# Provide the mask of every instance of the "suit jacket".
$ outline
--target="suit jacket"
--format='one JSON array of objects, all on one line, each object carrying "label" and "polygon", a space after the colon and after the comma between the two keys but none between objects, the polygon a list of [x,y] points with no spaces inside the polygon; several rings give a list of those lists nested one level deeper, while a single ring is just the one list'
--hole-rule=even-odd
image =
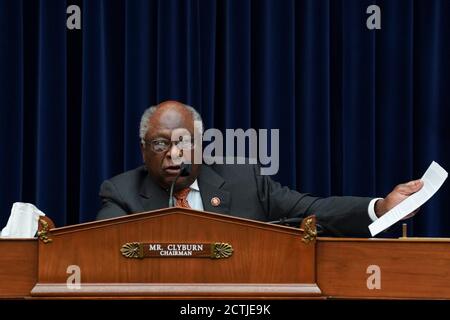
[{"label": "suit jacket", "polygon": [[[372,222],[368,215],[368,206],[372,198],[352,197],[334,197],[322,198],[299,192],[283,187],[268,176],[260,175],[258,165],[216,165],[202,165],[198,178],[198,182],[205,211],[227,214],[239,217],[267,222],[282,218],[303,217],[314,214],[319,224],[323,226],[328,234],[336,236],[361,236],[365,237],[369,235],[368,225]],[[102,207],[97,216],[97,220],[122,216],[129,214],[149,211],[168,207],[168,192],[155,183],[149,176],[145,167],[141,166],[133,170],[121,174],[103,182],[100,189],[100,195],[102,202]],[[216,207],[211,204],[212,197],[219,197],[220,205]]]}]

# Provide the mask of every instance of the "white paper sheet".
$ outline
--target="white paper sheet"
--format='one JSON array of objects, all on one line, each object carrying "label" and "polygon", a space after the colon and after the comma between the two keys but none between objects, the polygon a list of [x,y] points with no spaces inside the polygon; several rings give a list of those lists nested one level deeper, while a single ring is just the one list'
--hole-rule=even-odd
[{"label": "white paper sheet", "polygon": [[423,187],[417,192],[413,194],[393,208],[381,217],[368,226],[372,236],[374,236],[388,228],[408,215],[424,204],[427,201],[437,192],[449,175],[439,164],[433,161],[421,179],[424,183]]}]

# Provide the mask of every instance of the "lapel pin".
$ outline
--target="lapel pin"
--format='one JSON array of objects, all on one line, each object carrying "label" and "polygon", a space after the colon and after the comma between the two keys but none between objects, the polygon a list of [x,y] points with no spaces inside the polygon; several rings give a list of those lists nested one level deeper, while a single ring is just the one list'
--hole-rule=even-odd
[{"label": "lapel pin", "polygon": [[211,205],[215,207],[219,206],[221,201],[220,200],[218,197],[213,197],[211,200]]}]

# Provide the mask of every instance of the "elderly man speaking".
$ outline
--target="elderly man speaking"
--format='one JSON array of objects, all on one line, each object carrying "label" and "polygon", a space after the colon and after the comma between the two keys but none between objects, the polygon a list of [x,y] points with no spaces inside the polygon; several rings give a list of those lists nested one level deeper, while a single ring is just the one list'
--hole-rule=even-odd
[{"label": "elderly man speaking", "polygon": [[218,213],[267,222],[284,218],[304,217],[314,214],[319,224],[330,234],[336,236],[369,236],[368,225],[405,199],[422,188],[424,182],[417,180],[398,185],[384,198],[371,198],[346,196],[322,198],[299,192],[283,187],[266,175],[261,175],[258,165],[252,164],[204,164],[193,161],[196,148],[202,148],[192,138],[203,129],[193,124],[201,122],[201,116],[191,107],[175,101],[166,101],[145,111],[142,117],[140,127],[141,149],[144,165],[105,181],[100,188],[100,196],[102,200],[102,207],[97,216],[98,220],[165,208],[169,201],[169,188],[181,171],[179,158],[192,163],[189,175],[179,177],[174,186],[174,200],[178,206]]}]

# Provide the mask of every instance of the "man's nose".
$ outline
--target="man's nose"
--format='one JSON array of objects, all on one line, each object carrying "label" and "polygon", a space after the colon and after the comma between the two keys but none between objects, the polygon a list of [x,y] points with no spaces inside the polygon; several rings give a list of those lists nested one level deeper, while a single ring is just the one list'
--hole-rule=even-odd
[{"label": "man's nose", "polygon": [[182,158],[183,156],[183,150],[178,148],[175,144],[172,144],[170,148],[166,154],[166,158],[171,160],[172,159]]}]

